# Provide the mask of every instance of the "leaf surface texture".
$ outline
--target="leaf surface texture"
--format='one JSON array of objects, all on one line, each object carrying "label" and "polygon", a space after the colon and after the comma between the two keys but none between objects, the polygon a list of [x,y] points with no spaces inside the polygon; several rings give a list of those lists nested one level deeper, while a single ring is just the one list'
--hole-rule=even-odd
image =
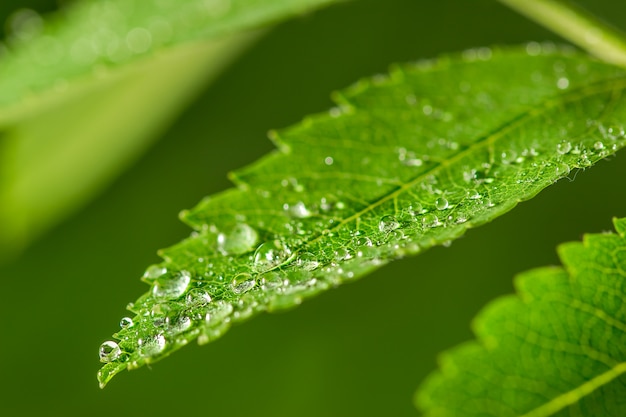
[{"label": "leaf surface texture", "polygon": [[558,252],[565,266],[543,268],[529,271],[517,277],[516,284],[519,295],[504,297],[488,305],[473,322],[478,341],[469,343],[444,354],[440,360],[441,370],[431,375],[418,393],[416,404],[425,411],[425,416],[496,416],[500,417],[595,416],[616,417],[626,414],[626,403],[623,398],[626,381],[626,312],[624,308],[626,267],[626,219],[614,220],[617,233],[586,235],[583,241],[561,245]]},{"label": "leaf surface texture", "polygon": [[161,253],[165,262],[149,268],[144,278],[152,288],[128,308],[135,313],[132,323],[115,335],[119,347],[109,356],[106,348],[102,358],[108,362],[98,374],[102,386],[122,368],[134,368],[158,360],[194,339],[204,344],[222,335],[230,326],[259,312],[289,308],[322,291],[360,277],[390,261],[456,239],[468,229],[491,220],[578,168],[585,168],[616,151],[626,143],[621,123],[626,113],[626,101],[620,98],[626,83],[622,70],[550,45],[534,45],[529,50],[471,50],[458,56],[393,68],[389,75],[362,81],[334,97],[338,105],[327,114],[308,117],[299,125],[271,134],[279,150],[231,176],[238,187],[207,198],[181,217],[195,230],[189,238]]}]

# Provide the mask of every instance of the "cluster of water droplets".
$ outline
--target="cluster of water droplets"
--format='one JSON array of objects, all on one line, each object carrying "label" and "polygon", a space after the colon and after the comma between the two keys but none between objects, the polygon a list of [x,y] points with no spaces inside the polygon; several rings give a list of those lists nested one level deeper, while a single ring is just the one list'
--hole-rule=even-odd
[{"label": "cluster of water droplets", "polygon": [[[475,145],[471,152],[464,156],[468,145],[456,136],[432,135],[418,147],[406,143],[388,151],[387,157],[408,173],[408,182],[371,202],[363,202],[342,187],[322,194],[310,181],[289,176],[252,190],[246,203],[260,211],[248,210],[219,225],[209,224],[197,228],[187,244],[178,249],[184,258],[191,252],[198,262],[172,266],[172,262],[148,268],[144,278],[152,287],[150,292],[129,307],[137,316],[122,319],[116,341],[107,341],[100,348],[100,360],[109,363],[127,363],[134,367],[158,358],[171,348],[180,346],[195,338],[201,343],[206,343],[221,335],[231,324],[260,311],[291,307],[311,295],[355,278],[393,258],[417,252],[435,244],[448,245],[474,221],[481,222],[510,199],[513,185],[531,194],[543,186],[539,183],[547,179],[553,181],[568,174],[573,167],[585,167],[623,146],[626,136],[622,125],[592,120],[586,125],[588,137],[580,139],[544,140],[536,139],[507,145],[497,141]],[[407,94],[404,106],[421,106],[422,113],[445,122],[447,112],[426,99]],[[323,152],[317,155],[315,162],[319,172],[340,171],[344,162],[340,154]],[[560,90],[571,88],[561,78],[567,76],[557,64],[553,88]],[[487,50],[477,50],[463,57],[469,60],[491,59]],[[444,167],[431,156],[454,156],[454,163]],[[565,125],[558,138],[579,137],[570,134]],[[470,91],[473,87],[468,83],[459,86],[461,90]]]}]

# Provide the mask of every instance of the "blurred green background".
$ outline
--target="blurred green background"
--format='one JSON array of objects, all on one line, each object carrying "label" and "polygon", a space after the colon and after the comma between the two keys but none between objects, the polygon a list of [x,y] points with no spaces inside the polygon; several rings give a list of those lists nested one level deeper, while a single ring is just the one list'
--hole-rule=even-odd
[{"label": "blurred green background", "polygon": [[[437,353],[471,338],[469,321],[485,303],[499,295],[512,292],[512,276],[526,269],[559,262],[554,249],[559,242],[579,239],[583,233],[611,230],[611,216],[626,216],[626,196],[620,183],[626,176],[625,154],[601,163],[589,171],[569,174],[574,181],[564,180],[490,224],[472,231],[448,248],[436,248],[423,255],[394,263],[365,278],[322,295],[287,313],[261,316],[231,330],[223,339],[204,347],[192,345],[151,367],[119,375],[104,391],[97,388],[98,345],[116,331],[125,306],[148,288],[138,280],[147,265],[158,261],[155,250],[175,243],[191,231],[176,218],[179,210],[191,207],[204,196],[230,187],[226,173],[253,161],[273,148],[265,131],[298,122],[304,115],[325,110],[330,106],[329,93],[362,77],[386,71],[390,63],[419,59],[476,46],[559,39],[492,0],[461,1],[363,0],[332,7],[279,25],[245,53],[210,86],[133,168],[123,173],[98,198],[29,247],[20,257],[1,267],[0,415],[91,416],[183,415],[242,416],[417,416],[411,398],[420,381],[435,368]],[[626,22],[626,4],[612,0],[587,0],[583,4],[615,23]],[[57,7],[53,0],[2,0],[0,22],[14,9],[28,7],[44,13]]]}]

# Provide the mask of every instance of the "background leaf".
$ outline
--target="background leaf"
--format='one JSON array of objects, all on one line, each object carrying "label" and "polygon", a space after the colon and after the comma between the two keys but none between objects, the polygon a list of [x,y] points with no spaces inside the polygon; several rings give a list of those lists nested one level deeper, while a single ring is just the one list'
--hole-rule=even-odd
[{"label": "background leaf", "polygon": [[453,350],[440,357],[441,371],[432,375],[420,390],[416,403],[430,416],[525,416],[529,417],[558,416],[622,416],[626,410],[623,396],[626,368],[624,348],[626,329],[623,304],[626,239],[626,219],[614,220],[618,234],[586,235],[582,243],[569,243],[560,246],[558,251],[565,267],[552,267],[533,270],[519,276],[515,282],[520,296],[509,296],[491,303],[474,321],[474,328],[480,343],[469,343]]},{"label": "background leaf", "polygon": [[327,0],[289,0],[266,2],[217,0],[212,2],[190,0],[183,2],[145,1],[89,1],[79,2],[51,18],[43,19],[31,10],[21,8],[8,21],[7,47],[0,56],[0,227],[0,252],[14,252],[99,192],[113,176],[134,161],[208,83],[261,33],[248,31],[331,2]]},{"label": "background leaf", "polygon": [[361,276],[391,260],[459,237],[467,228],[488,222],[575,169],[587,167],[623,146],[626,136],[621,124],[626,108],[621,96],[625,84],[621,70],[566,51],[557,53],[553,45],[530,44],[524,51],[502,52],[485,48],[466,51],[462,57],[422,63],[392,71],[389,79],[382,77],[360,83],[338,97],[339,107],[274,136],[280,151],[231,176],[240,188],[206,199],[182,218],[196,230],[189,239],[161,253],[166,262],[148,268],[144,276],[152,290],[128,307],[135,314],[116,336],[120,343],[106,342],[101,349],[101,360],[107,364],[98,375],[102,385],[125,367],[132,369],[162,358],[197,337],[201,344],[216,339],[235,322],[242,321],[260,311],[277,310],[300,304],[302,299]]}]

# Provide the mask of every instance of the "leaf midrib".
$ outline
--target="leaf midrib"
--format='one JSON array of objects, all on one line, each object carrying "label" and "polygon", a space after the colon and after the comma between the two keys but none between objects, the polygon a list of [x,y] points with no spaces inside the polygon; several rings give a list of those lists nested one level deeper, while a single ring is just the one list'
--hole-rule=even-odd
[{"label": "leaf midrib", "polygon": [[[528,120],[539,116],[549,110],[560,105],[611,91],[622,90],[626,88],[626,76],[620,76],[570,90],[559,96],[551,97],[517,117],[505,123],[494,131],[461,150],[450,158],[439,162],[431,168],[421,173],[412,179],[386,194],[381,195],[376,201],[371,202],[368,206],[327,229],[330,233],[351,222],[357,220],[364,215],[388,201],[397,197],[428,177],[457,162],[467,155],[472,153],[481,148],[492,144],[506,134]],[[295,251],[293,256],[273,269],[278,269],[291,261],[295,255],[303,249],[325,237],[327,233],[320,233],[314,238],[304,243]]]}]

